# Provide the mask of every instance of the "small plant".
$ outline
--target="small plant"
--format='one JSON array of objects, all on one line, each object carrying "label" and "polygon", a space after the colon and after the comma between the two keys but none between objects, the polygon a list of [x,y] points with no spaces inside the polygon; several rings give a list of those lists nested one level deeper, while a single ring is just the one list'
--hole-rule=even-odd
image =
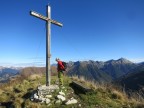
[{"label": "small plant", "polygon": [[16,98],[13,103],[13,106],[16,108],[20,108],[22,103],[23,103],[23,99],[21,98]]},{"label": "small plant", "polygon": [[4,94],[1,94],[0,98],[0,102],[4,102],[9,100],[10,98],[6,93],[2,93]]},{"label": "small plant", "polygon": [[113,90],[111,94],[111,98],[114,99],[118,99],[123,100],[127,98],[127,97],[122,94],[123,93],[115,90]]}]

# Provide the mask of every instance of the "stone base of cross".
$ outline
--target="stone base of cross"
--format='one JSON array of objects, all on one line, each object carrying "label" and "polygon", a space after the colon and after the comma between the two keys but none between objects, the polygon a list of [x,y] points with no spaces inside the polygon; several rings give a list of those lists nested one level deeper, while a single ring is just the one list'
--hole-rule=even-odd
[{"label": "stone base of cross", "polygon": [[37,90],[38,92],[38,96],[50,94],[56,90],[59,90],[59,86],[57,85],[52,85],[48,86],[44,85],[40,85],[42,86],[39,86]]}]

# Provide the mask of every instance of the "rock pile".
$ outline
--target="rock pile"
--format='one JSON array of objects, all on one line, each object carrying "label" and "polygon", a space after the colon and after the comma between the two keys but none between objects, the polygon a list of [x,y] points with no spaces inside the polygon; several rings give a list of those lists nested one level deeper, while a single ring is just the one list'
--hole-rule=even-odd
[{"label": "rock pile", "polygon": [[[63,104],[67,105],[74,104],[78,103],[78,101],[72,97],[72,94],[71,97],[66,95],[71,94],[69,93],[66,94],[65,91],[67,91],[65,87],[62,88],[64,89],[60,89],[57,85],[52,85],[50,86],[39,86],[37,90],[37,93],[34,93],[31,98],[31,101],[39,102],[44,103],[48,105],[57,104]],[[72,91],[71,95],[72,93],[73,93]]]}]

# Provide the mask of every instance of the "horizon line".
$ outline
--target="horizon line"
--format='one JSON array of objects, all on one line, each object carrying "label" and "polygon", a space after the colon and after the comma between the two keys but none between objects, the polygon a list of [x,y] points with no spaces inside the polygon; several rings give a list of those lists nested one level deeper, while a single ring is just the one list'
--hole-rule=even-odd
[{"label": "horizon line", "polygon": [[[42,63],[35,62],[37,63],[31,62],[33,63],[27,62],[29,63],[0,63],[0,67],[10,67],[8,68],[13,67],[46,67],[46,64],[41,62]],[[129,59],[123,58],[125,59],[130,61],[134,63],[140,63],[144,62],[144,58],[130,59]],[[66,62],[71,62],[84,61],[89,61],[92,59],[83,59],[79,60],[70,60]],[[111,60],[119,60],[117,59],[111,59],[107,60],[91,60],[94,61],[100,61],[105,62]],[[55,62],[51,62],[51,65],[57,64]],[[118,59],[120,59],[124,57],[122,57]]]}]

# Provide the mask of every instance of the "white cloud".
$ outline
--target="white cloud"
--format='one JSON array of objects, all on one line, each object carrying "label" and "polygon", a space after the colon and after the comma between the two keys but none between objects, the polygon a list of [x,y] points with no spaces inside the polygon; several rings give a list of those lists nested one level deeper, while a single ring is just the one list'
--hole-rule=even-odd
[{"label": "white cloud", "polygon": [[38,67],[44,67],[45,66],[45,62],[36,62],[22,63],[2,63],[1,61],[0,66],[7,67],[29,67],[33,66]]},{"label": "white cloud", "polygon": [[137,63],[144,62],[144,58],[134,58],[132,59],[128,59],[131,61],[135,63]]}]

